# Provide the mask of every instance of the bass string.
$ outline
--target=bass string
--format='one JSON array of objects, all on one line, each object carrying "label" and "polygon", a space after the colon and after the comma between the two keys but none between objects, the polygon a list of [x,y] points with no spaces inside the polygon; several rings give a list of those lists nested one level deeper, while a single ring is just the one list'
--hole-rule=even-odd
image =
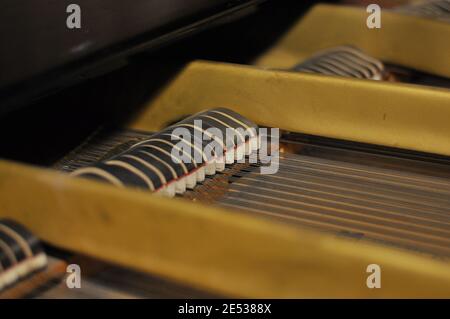
[{"label": "bass string", "polygon": [[439,193],[434,193],[430,191],[421,191],[404,187],[389,185],[385,184],[381,181],[377,183],[371,181],[355,180],[350,177],[340,177],[332,175],[322,171],[312,172],[307,170],[289,171],[281,169],[275,174],[259,174],[245,170],[242,171],[243,174],[247,173],[259,176],[264,179],[274,179],[288,183],[289,182],[295,182],[302,180],[315,181],[325,185],[329,184],[351,189],[360,189],[370,193],[380,194],[384,194],[395,199],[400,197],[419,204],[424,202],[434,207],[438,207],[448,209],[450,202],[450,197],[444,195]]},{"label": "bass string", "polygon": [[430,240],[435,240],[445,242],[450,246],[450,235],[449,230],[441,227],[437,227],[435,222],[426,226],[424,222],[420,223],[376,216],[372,214],[361,211],[357,212],[351,210],[339,209],[329,206],[307,203],[290,199],[280,199],[276,196],[258,193],[259,194],[243,192],[240,190],[230,189],[227,194],[220,201],[225,201],[229,199],[236,200],[244,200],[262,206],[285,209],[287,213],[298,214],[302,214],[316,218],[322,218],[337,221],[348,222],[362,226],[378,227],[387,231],[392,231],[417,236],[421,236]]},{"label": "bass string", "polygon": [[361,232],[367,235],[372,235],[383,236],[388,240],[399,240],[412,243],[420,243],[420,245],[428,247],[439,247],[449,252],[450,248],[448,241],[449,237],[443,237],[405,230],[393,227],[388,227],[381,225],[377,225],[367,221],[358,221],[348,218],[338,218],[325,214],[317,214],[310,211],[297,208],[287,207],[283,205],[279,205],[273,202],[269,203],[261,201],[261,199],[253,200],[239,194],[237,197],[228,197],[223,199],[218,203],[221,205],[232,205],[236,208],[247,211],[252,211],[256,210],[269,215],[275,215],[284,221],[297,221],[308,224],[318,224],[324,226],[328,226],[333,225],[341,230],[350,230],[356,232]]},{"label": "bass string", "polygon": [[379,241],[391,245],[430,254],[434,256],[449,258],[450,252],[447,246],[441,246],[425,241],[389,235],[381,231],[364,229],[350,225],[344,225],[331,223],[300,216],[294,216],[288,215],[283,211],[272,209],[255,207],[247,203],[228,201],[218,203],[218,205],[227,208],[238,210],[245,214],[251,214],[267,218],[284,223],[297,226],[311,228],[330,233],[348,235],[363,239]]},{"label": "bass string", "polygon": [[344,202],[353,202],[380,206],[403,210],[418,214],[429,214],[441,220],[444,220],[448,218],[448,209],[438,209],[433,207],[400,200],[399,198],[391,199],[387,197],[379,196],[374,194],[362,192],[348,188],[334,186],[329,184],[321,183],[316,183],[305,180],[297,180],[297,182],[287,183],[278,181],[274,179],[265,179],[258,176],[247,174],[242,174],[240,178],[244,177],[243,180],[263,185],[270,189],[274,188],[287,190],[287,192],[309,194],[318,198],[327,197]]},{"label": "bass string", "polygon": [[[224,183],[224,180],[215,185],[220,191],[219,199],[217,204],[221,206],[236,208],[242,210],[255,212],[267,216],[276,216],[284,220],[296,221],[300,218],[302,225],[326,227],[332,227],[334,231],[351,231],[360,233],[362,231],[371,238],[397,244],[422,247],[428,251],[432,250],[439,255],[448,255],[447,246],[448,236],[434,236],[434,241],[420,233],[417,239],[417,232],[408,232],[406,238],[404,233],[392,232],[396,230],[391,228],[390,233],[386,234],[386,229],[378,229],[370,222],[365,225],[370,227],[369,229],[363,228],[359,225],[344,225],[340,224],[336,225],[327,220],[318,221],[310,216],[306,217],[293,215],[286,212],[285,203],[278,207],[274,207],[273,202],[281,202],[284,200],[279,196],[275,196],[284,192],[286,196],[290,196],[293,192],[285,192],[281,189],[286,186],[286,179],[291,184],[286,187],[297,187],[301,189],[308,188],[301,184],[303,181],[299,179],[292,179],[282,178],[277,181],[277,175],[261,175],[256,172],[259,165],[251,164],[249,167],[234,174],[228,173],[227,177],[231,176],[229,183]],[[445,210],[434,210],[440,213],[430,218],[425,214],[424,216],[417,215],[425,221],[435,222],[432,226],[439,226],[436,222],[439,218],[443,222],[441,228],[448,224],[448,220],[449,214],[445,214]],[[277,194],[263,200],[261,198],[261,193],[264,183],[272,183],[270,190]],[[248,200],[245,198],[250,194],[259,197]],[[407,202],[403,203],[401,202],[397,205],[409,204],[410,208],[414,208],[414,206]],[[233,188],[237,186],[239,187],[238,192]],[[345,222],[349,221],[349,218],[342,220]],[[417,208],[415,212],[421,212]],[[298,203],[303,205],[303,201]],[[322,186],[328,186],[326,183]],[[354,185],[356,188],[360,185]],[[218,192],[213,189],[212,192]],[[419,224],[414,226],[423,226]],[[368,208],[372,207],[368,204]]]},{"label": "bass string", "polygon": [[[339,184],[343,181],[326,179],[321,179],[316,176],[308,176],[302,175],[296,176],[290,173],[286,176],[282,171],[274,175],[261,175],[256,172],[258,165],[250,164],[250,166],[235,173],[229,180],[231,184],[236,180],[244,180],[248,179],[257,183],[266,183],[271,187],[277,189],[288,189],[292,192],[298,193],[307,190],[316,193],[319,197],[324,194],[337,196],[341,200],[348,201],[349,199],[358,200],[363,203],[369,201],[367,207],[376,203],[393,208],[408,208],[416,212],[423,212],[434,216],[442,221],[448,218],[449,201],[445,200],[437,203],[436,198],[429,199],[422,196],[419,201],[416,197],[424,194],[415,194],[407,191],[399,192],[388,191],[383,188],[364,187],[362,184],[349,183]],[[229,186],[222,178],[220,183],[213,184],[219,193],[223,194]],[[214,177],[212,181],[218,181]],[[210,191],[216,191],[212,188]]]},{"label": "bass string", "polygon": [[356,164],[331,161],[303,155],[289,154],[282,154],[280,157],[280,164],[284,166],[296,168],[300,166],[305,167],[319,168],[325,171],[335,172],[339,172],[346,175],[365,177],[369,179],[375,179],[379,178],[387,181],[391,181],[403,185],[414,186],[428,188],[443,187],[446,194],[450,194],[450,184],[449,180],[404,172],[397,172],[390,170],[384,170],[379,168],[375,169],[368,166],[361,166]]},{"label": "bass string", "polygon": [[349,212],[353,211],[360,215],[368,215],[374,218],[380,217],[385,220],[393,220],[414,221],[421,225],[428,225],[439,228],[450,230],[450,218],[447,216],[438,216],[426,214],[421,214],[417,211],[407,210],[388,206],[374,205],[369,205],[363,201],[356,204],[354,202],[331,199],[324,196],[310,195],[304,192],[292,192],[277,188],[267,188],[262,185],[257,185],[253,182],[247,183],[244,179],[233,183],[228,191],[237,191],[256,196],[262,194],[268,196],[272,196],[279,201],[294,202],[299,204],[318,203],[326,207],[334,207],[342,209]]}]

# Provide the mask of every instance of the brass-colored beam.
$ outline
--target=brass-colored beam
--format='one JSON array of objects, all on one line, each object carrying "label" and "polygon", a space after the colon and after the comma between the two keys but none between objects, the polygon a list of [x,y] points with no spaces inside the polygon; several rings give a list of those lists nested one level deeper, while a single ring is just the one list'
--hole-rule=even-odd
[{"label": "brass-colored beam", "polygon": [[[179,200],[161,198],[145,192],[129,189],[120,189],[92,181],[73,178],[61,173],[39,168],[35,168],[0,160],[0,216],[13,218],[22,223],[43,240],[59,247],[79,252],[125,266],[159,275],[198,287],[231,296],[260,297],[450,297],[450,268],[448,263],[435,260],[394,249],[350,240],[290,227],[220,209]],[[380,265],[382,270],[382,289],[370,289],[366,287],[367,266],[373,263]]]},{"label": "brass-colored beam", "polygon": [[170,122],[183,116],[213,107],[221,106],[230,108],[260,124],[292,131],[334,138],[401,148],[445,155],[450,155],[450,90],[413,85],[325,76],[321,75],[268,70],[253,67],[211,62],[194,62],[188,66],[155,98],[149,104],[130,126],[134,128],[155,131],[162,129]]},{"label": "brass-colored beam", "polygon": [[315,6],[283,37],[267,52],[262,55],[256,62],[260,66],[283,69],[292,67],[320,50],[341,45],[352,45],[381,60],[446,77],[450,77],[450,24],[442,21],[437,21],[427,18],[407,15],[381,9],[381,29],[369,29],[365,23],[369,15],[364,8],[357,7],[319,4]]}]

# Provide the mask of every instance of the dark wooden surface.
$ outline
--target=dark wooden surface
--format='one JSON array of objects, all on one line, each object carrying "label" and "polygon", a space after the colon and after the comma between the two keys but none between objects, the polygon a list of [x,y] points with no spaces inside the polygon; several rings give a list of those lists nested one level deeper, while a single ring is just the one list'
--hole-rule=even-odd
[{"label": "dark wooden surface", "polygon": [[[9,97],[15,95],[23,99],[25,94],[31,98],[39,94],[44,89],[48,91],[60,85],[70,77],[80,76],[66,67],[75,62],[79,63],[73,70],[85,72],[86,65],[99,62],[106,58],[112,60],[117,54],[126,52],[131,49],[145,49],[144,44],[213,16],[219,13],[228,11],[254,1],[248,0],[233,1],[227,0],[136,0],[130,1],[112,0],[5,0],[0,3],[0,97]],[[65,21],[69,15],[65,10],[70,3],[77,3],[81,8],[81,29],[68,29]],[[159,42],[169,41],[171,36],[162,38]],[[0,109],[11,101],[4,101]],[[24,86],[31,86],[31,92]],[[189,33],[190,29],[181,32]],[[49,84],[44,88],[44,82]],[[175,33],[172,38],[178,37]]]}]

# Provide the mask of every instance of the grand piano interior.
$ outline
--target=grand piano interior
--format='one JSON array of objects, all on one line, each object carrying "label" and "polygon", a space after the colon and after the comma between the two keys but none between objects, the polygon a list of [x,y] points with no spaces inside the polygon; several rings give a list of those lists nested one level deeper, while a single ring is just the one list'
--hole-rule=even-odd
[{"label": "grand piano interior", "polygon": [[[176,298],[253,297],[450,297],[450,130],[447,122],[450,117],[450,0],[415,1],[377,1],[381,8],[381,28],[369,28],[371,12],[366,10],[371,1],[213,1],[193,0],[79,1],[81,28],[68,29],[66,8],[72,1],[47,1],[45,5],[16,0],[0,3],[0,39],[3,46],[0,56],[0,298]],[[250,163],[250,155],[259,153],[251,138],[234,139],[222,165],[204,156],[200,165],[177,167],[165,162],[168,126],[189,125],[194,118],[207,120],[210,126],[279,129],[279,145],[269,132],[270,156],[279,158],[276,174],[260,175],[261,161]],[[374,264],[381,268],[383,287],[367,282]],[[73,278],[74,264],[82,270],[82,288],[70,289]]]}]

